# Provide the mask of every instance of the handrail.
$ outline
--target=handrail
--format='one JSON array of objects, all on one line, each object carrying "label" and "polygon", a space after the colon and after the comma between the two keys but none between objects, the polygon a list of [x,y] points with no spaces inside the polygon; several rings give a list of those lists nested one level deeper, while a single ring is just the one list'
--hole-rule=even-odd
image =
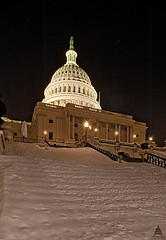
[{"label": "handrail", "polygon": [[46,140],[45,139],[45,144],[46,142],[49,147],[60,148],[72,148],[69,146],[63,146],[65,145],[61,146],[63,145],[58,145],[54,143],[55,144],[51,144]]},{"label": "handrail", "polygon": [[119,157],[113,154],[108,151],[106,151],[91,144],[87,142],[86,145],[88,147],[90,147],[99,152],[107,156],[114,161],[118,161],[119,159]]}]

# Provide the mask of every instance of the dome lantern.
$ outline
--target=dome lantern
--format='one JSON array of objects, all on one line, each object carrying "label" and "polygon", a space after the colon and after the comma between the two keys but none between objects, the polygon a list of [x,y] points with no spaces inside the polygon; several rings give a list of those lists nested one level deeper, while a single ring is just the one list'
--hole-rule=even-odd
[{"label": "dome lantern", "polygon": [[67,60],[66,64],[73,64],[77,65],[76,62],[77,54],[74,50],[74,41],[72,36],[70,39],[70,43],[69,41],[70,44],[69,49],[66,53]]}]

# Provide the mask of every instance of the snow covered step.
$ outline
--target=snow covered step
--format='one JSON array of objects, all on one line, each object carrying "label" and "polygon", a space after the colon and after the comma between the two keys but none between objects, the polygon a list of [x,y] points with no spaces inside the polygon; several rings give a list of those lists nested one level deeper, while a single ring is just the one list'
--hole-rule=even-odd
[{"label": "snow covered step", "polygon": [[[165,169],[157,167],[153,165],[145,163],[140,164],[130,163],[119,164],[106,159],[105,156],[89,148],[80,149],[56,150],[56,151],[40,149],[37,145],[26,145],[20,145],[24,150],[24,154],[29,147],[29,156],[6,156],[6,160],[12,163],[10,167],[5,170],[5,179],[4,184],[5,202],[0,221],[0,239],[5,240],[31,239],[35,240],[42,239],[46,239],[50,240],[55,239],[84,240],[91,239],[100,240],[109,239],[128,240],[149,239],[153,235],[156,224],[159,224],[164,235],[166,232],[166,207],[165,203],[166,189],[165,184],[166,180]],[[20,153],[20,150],[16,149]]]}]

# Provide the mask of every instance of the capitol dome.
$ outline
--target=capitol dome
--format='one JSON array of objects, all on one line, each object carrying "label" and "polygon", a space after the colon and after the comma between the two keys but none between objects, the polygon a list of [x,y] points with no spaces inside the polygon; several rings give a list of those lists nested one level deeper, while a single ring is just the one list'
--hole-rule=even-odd
[{"label": "capitol dome", "polygon": [[65,107],[67,103],[71,103],[89,107],[98,109],[102,109],[100,105],[97,101],[97,93],[93,86],[92,86],[90,78],[84,70],[78,66],[76,62],[77,54],[74,50],[73,42],[73,38],[71,36],[69,50],[66,52],[67,62],[54,73],[52,77],[51,81],[44,91],[44,95],[45,97],[42,102],[56,105],[63,106]]}]

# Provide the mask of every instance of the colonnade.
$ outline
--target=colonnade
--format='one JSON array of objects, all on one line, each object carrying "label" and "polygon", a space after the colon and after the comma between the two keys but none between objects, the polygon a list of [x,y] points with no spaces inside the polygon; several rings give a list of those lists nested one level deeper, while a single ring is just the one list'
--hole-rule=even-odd
[{"label": "colonnade", "polygon": [[[104,131],[105,133],[103,137],[103,134],[100,132],[102,131],[100,128],[100,121],[96,121],[96,124],[91,126],[91,129],[87,130],[89,131],[87,132],[95,137],[99,137],[108,140],[115,140],[122,141],[122,126],[125,127],[125,132],[126,130],[125,137],[125,142],[130,143],[134,142],[133,141],[133,127],[131,126],[126,126],[119,124],[113,123],[114,127],[115,128],[110,130],[113,132],[112,138],[110,138],[109,134],[110,128],[108,127],[110,127],[108,122],[104,123],[105,127]],[[66,137],[71,139],[75,139],[75,116],[71,115],[67,117],[67,135]],[[86,120],[87,119],[83,119],[81,128],[84,128],[83,124]],[[85,133],[85,128],[84,130],[84,135]],[[97,129],[97,130],[95,133],[95,129]],[[83,136],[79,136],[79,138],[81,137]],[[115,134],[116,132],[117,134],[117,135]]]}]

